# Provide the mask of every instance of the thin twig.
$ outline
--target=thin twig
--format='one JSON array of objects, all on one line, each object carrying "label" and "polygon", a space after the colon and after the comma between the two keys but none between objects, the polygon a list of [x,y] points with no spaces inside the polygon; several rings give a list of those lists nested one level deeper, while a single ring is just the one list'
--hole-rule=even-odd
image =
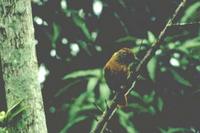
[{"label": "thin twig", "polygon": [[129,35],[129,33],[128,29],[125,24],[124,22],[118,14],[119,13],[115,12],[114,13],[115,18],[119,20],[120,24],[122,27],[126,35]]},{"label": "thin twig", "polygon": [[193,26],[200,25],[200,21],[196,22],[192,22],[188,23],[180,23],[172,24],[171,27],[182,27]]},{"label": "thin twig", "polygon": [[[141,74],[140,73],[146,65],[150,59],[151,59],[155,52],[159,47],[165,36],[167,30],[173,23],[175,19],[180,11],[184,6],[186,2],[186,0],[182,0],[182,1],[179,5],[175,11],[173,15],[169,20],[163,29],[160,33],[157,41],[153,43],[152,47],[149,49],[141,61],[136,68],[131,77],[130,80],[133,82],[131,87],[128,90],[126,94],[127,96],[130,92],[134,87],[139,74]],[[116,100],[119,95],[120,94],[116,94],[114,97],[110,106],[107,110],[105,110],[101,117],[96,126],[90,133],[103,133],[108,123],[108,122],[116,111],[117,109],[117,105]]]}]

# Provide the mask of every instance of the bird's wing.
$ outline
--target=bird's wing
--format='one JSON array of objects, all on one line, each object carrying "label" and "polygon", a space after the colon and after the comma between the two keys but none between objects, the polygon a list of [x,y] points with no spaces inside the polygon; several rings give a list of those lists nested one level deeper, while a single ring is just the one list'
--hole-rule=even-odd
[{"label": "bird's wing", "polygon": [[113,77],[115,77],[116,76],[114,72],[109,68],[111,67],[105,67],[104,70],[104,75],[106,82],[109,87],[109,88],[114,89],[115,89],[114,80],[113,82]]},{"label": "bird's wing", "polygon": [[106,82],[111,89],[116,91],[116,90],[120,89],[120,86],[126,86],[127,76],[127,72],[124,68],[123,70],[123,67],[119,67],[119,66],[118,64],[118,68],[114,67],[111,68],[108,66],[105,67],[104,70],[105,73],[104,74],[106,81]]}]

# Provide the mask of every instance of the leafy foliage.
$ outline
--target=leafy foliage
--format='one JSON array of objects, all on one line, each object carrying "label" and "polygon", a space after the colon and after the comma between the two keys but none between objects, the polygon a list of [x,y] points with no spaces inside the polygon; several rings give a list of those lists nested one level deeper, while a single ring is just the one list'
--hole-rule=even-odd
[{"label": "leafy foliage", "polygon": [[[45,81],[43,91],[45,101],[48,127],[50,132],[72,133],[81,131],[88,132],[95,124],[97,118],[103,113],[99,110],[105,110],[108,102],[112,99],[113,93],[108,87],[103,76],[103,66],[113,52],[122,47],[130,47],[140,61],[146,52],[156,40],[158,34],[177,4],[177,1],[172,0],[168,1],[156,1],[146,2],[142,1],[122,0],[113,1],[105,0],[98,0],[103,9],[99,16],[96,16],[94,12],[94,1],[60,0],[62,1],[33,1],[33,15],[41,17],[43,22],[47,21],[47,25],[35,23],[38,52],[38,57],[40,62],[46,65],[50,72]],[[143,79],[138,81],[134,91],[131,92],[128,101],[128,107],[117,110],[115,122],[109,125],[110,130],[127,133],[144,132],[159,132],[164,133],[187,132],[193,132],[197,130],[200,121],[196,117],[199,113],[196,102],[199,100],[200,60],[199,52],[200,48],[199,25],[179,28],[175,26],[168,30],[168,34],[165,38],[161,47],[156,52],[154,57],[150,60],[142,74]],[[177,20],[183,23],[189,22],[200,21],[199,14],[200,4],[198,0],[190,0],[182,16]],[[48,16],[43,12],[48,11]],[[182,122],[182,119],[187,119],[187,121]],[[57,120],[61,123],[59,126]]]},{"label": "leafy foliage", "polygon": [[6,111],[1,111],[0,114],[0,132],[5,133],[3,132],[7,133],[8,132],[6,128],[7,127],[11,125],[11,123],[15,122],[18,117],[27,107],[22,107],[21,104],[23,100],[21,100],[17,102],[10,108],[5,112]]},{"label": "leafy foliage", "polygon": [[184,128],[169,128],[165,130],[165,129],[160,128],[160,132],[163,133],[176,133],[180,132],[183,133],[192,132],[192,130]]}]

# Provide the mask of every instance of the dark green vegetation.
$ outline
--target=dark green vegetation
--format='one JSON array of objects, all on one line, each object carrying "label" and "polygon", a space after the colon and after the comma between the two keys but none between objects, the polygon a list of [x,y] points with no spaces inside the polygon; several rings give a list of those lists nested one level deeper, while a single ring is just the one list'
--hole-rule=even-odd
[{"label": "dark green vegetation", "polygon": [[[49,72],[43,84],[43,94],[47,120],[48,129],[50,133],[77,133],[81,131],[85,133],[89,132],[96,122],[95,118],[102,113],[95,107],[94,103],[104,110],[106,106],[105,100],[109,101],[112,97],[112,93],[108,88],[103,77],[103,73],[102,69],[105,63],[116,50],[123,47],[130,47],[136,54],[140,60],[147,50],[156,39],[158,34],[174,11],[180,1],[174,0],[167,0],[163,1],[157,0],[102,0],[103,9],[100,15],[95,15],[93,11],[93,5],[96,0],[50,0],[46,2],[44,0],[33,2],[33,12],[35,28],[35,34],[38,41],[37,48],[38,59],[40,63],[40,68],[44,65]],[[143,78],[137,82],[135,89],[128,97],[129,104],[127,108],[119,109],[107,126],[114,133],[133,133],[137,132],[146,133],[153,133],[157,132],[166,133],[189,132],[197,132],[200,127],[199,103],[200,99],[200,87],[199,83],[200,79],[200,25],[181,26],[174,26],[170,28],[162,46],[156,53],[147,66],[145,71],[141,74]],[[197,0],[189,0],[189,1],[176,22],[186,23],[200,21],[200,2]]]}]

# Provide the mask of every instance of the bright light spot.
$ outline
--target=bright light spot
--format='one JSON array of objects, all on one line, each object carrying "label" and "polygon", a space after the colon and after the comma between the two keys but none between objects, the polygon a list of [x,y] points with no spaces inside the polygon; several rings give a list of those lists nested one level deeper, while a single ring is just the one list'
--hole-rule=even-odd
[{"label": "bright light spot", "polygon": [[68,42],[67,38],[62,38],[61,42],[64,44],[67,44]]},{"label": "bright light spot", "polygon": [[136,44],[138,45],[142,45],[148,43],[148,41],[144,39],[136,39]]},{"label": "bright light spot", "polygon": [[56,55],[56,51],[57,50],[53,49],[50,51],[50,55],[53,57],[57,56]]},{"label": "bright light spot", "polygon": [[156,55],[160,55],[162,52],[161,48],[160,50],[159,48],[155,53]]},{"label": "bright light spot", "polygon": [[175,58],[171,58],[169,62],[170,62],[171,65],[175,67],[179,67],[180,65],[179,61]]},{"label": "bright light spot", "polygon": [[182,66],[183,70],[186,70],[188,68],[186,66]]},{"label": "bright light spot", "polygon": [[91,35],[94,40],[96,39],[98,34],[96,33],[98,32],[92,32],[92,34]]},{"label": "bright light spot", "polygon": [[32,0],[32,2],[36,4],[41,6],[43,4],[41,0]]},{"label": "bright light spot", "polygon": [[4,120],[6,115],[7,115],[5,111],[1,111],[0,114],[0,120]]},{"label": "bright light spot", "polygon": [[67,12],[66,15],[67,17],[71,17],[71,12]]},{"label": "bright light spot", "polygon": [[34,20],[36,23],[36,24],[41,25],[43,24],[43,21],[40,17],[36,16],[35,15]]},{"label": "bright light spot", "polygon": [[83,10],[84,9],[80,9],[78,13],[80,17],[84,18],[85,14]]},{"label": "bright light spot", "polygon": [[40,0],[32,0],[32,2],[36,3],[40,2]]},{"label": "bright light spot", "polygon": [[180,43],[180,41],[176,41],[175,43],[174,41],[175,45],[179,45]]},{"label": "bright light spot", "polygon": [[43,83],[45,81],[46,77],[49,73],[49,71],[45,66],[44,64],[41,64],[39,68],[38,78],[39,82],[39,83]]},{"label": "bright light spot", "polygon": [[103,7],[103,3],[99,0],[95,0],[93,3],[93,10],[94,14],[98,16],[102,13]]},{"label": "bright light spot", "polygon": [[196,70],[200,72],[200,65],[198,65],[197,67],[196,65]]},{"label": "bright light spot", "polygon": [[153,15],[150,19],[152,20],[150,21],[156,21],[156,17],[154,16]]},{"label": "bright light spot", "polygon": [[39,25],[49,26],[48,25],[48,23],[44,20],[41,18],[37,16],[35,16],[34,19],[35,23]]},{"label": "bright light spot", "polygon": [[161,72],[165,72],[166,70],[166,68],[164,67],[162,67],[160,68]]},{"label": "bright light spot", "polygon": [[175,44],[173,43],[169,43],[168,45],[170,49],[174,49],[175,48]]},{"label": "bright light spot", "polygon": [[17,64],[17,60],[15,58],[13,61],[14,64]]},{"label": "bright light spot", "polygon": [[47,22],[43,20],[43,24],[44,26],[48,26],[48,23]]},{"label": "bright light spot", "polygon": [[61,3],[60,4],[62,9],[65,9],[63,10],[67,9],[67,4],[66,0],[61,0]]},{"label": "bright light spot", "polygon": [[38,44],[38,40],[36,39],[34,39],[34,45],[37,45]]},{"label": "bright light spot", "polygon": [[101,46],[97,46],[99,45],[95,46],[95,47],[98,52],[102,51],[102,50]]},{"label": "bright light spot", "polygon": [[179,53],[175,53],[173,54],[175,58],[180,58],[180,54]]},{"label": "bright light spot", "polygon": [[49,109],[50,114],[51,113],[55,113],[56,112],[56,108],[53,106],[52,105]]},{"label": "bright light spot", "polygon": [[73,56],[76,56],[80,50],[79,45],[77,43],[73,43],[70,45],[71,53]]},{"label": "bright light spot", "polygon": [[32,0],[33,3],[37,3],[41,1],[39,0]]}]

